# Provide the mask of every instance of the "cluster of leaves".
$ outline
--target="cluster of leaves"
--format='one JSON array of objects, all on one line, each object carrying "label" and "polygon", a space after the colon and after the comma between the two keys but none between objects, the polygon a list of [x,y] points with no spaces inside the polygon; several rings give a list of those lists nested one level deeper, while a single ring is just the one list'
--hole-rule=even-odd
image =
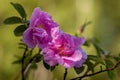
[{"label": "cluster of leaves", "polygon": [[19,24],[14,30],[15,37],[16,36],[22,36],[23,32],[27,29],[29,22],[30,21],[26,20],[27,15],[24,9],[21,5],[17,3],[12,3],[11,1],[11,4],[16,10],[20,15],[20,18],[19,16],[15,16],[9,17],[8,18],[4,20],[4,24],[10,25],[13,24]]},{"label": "cluster of leaves", "polygon": [[[91,43],[93,45],[96,50],[97,54],[95,55],[88,55],[88,57],[86,61],[81,68],[74,68],[74,70],[75,70],[77,74],[79,74],[83,72],[85,73],[80,77],[78,78],[90,77],[90,76],[95,73],[96,76],[96,74],[95,70],[97,70],[94,68],[99,67],[99,69],[98,73],[100,73],[104,70],[107,69],[112,68],[116,65],[114,63],[118,62],[120,59],[120,53],[119,56],[114,56],[108,51],[104,49],[99,45],[99,41],[94,38],[93,39],[86,41],[86,43],[84,45],[89,47]],[[111,70],[106,70],[110,79],[113,80],[114,80],[115,76],[115,71]],[[90,74],[90,73],[92,74],[89,76],[87,76]],[[105,69],[103,69],[104,66]]]}]

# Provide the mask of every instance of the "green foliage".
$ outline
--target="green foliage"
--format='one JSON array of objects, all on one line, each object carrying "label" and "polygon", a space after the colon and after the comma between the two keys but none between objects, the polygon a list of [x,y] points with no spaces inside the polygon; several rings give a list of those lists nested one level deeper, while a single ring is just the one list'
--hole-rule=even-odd
[{"label": "green foliage", "polygon": [[85,67],[83,66],[79,68],[74,67],[75,72],[78,74],[82,73],[84,71]]},{"label": "green foliage", "polygon": [[88,60],[94,61],[94,62],[98,64],[101,64],[105,65],[104,61],[100,58],[98,56],[92,55],[88,55]]},{"label": "green foliage", "polygon": [[21,25],[17,27],[16,27],[14,31],[15,36],[22,36],[23,32],[27,29],[25,25]]},{"label": "green foliage", "polygon": [[37,63],[41,61],[43,59],[41,54],[39,53],[35,56],[35,60],[33,60]]},{"label": "green foliage", "polygon": [[85,63],[87,65],[88,69],[88,71],[90,71],[94,72],[94,63],[91,62],[90,59],[87,59]]},{"label": "green foliage", "polygon": [[10,17],[4,20],[4,24],[13,24],[22,23],[22,19],[18,17],[14,16],[13,16],[11,17]]},{"label": "green foliage", "polygon": [[[114,65],[114,64],[111,60],[107,59],[105,61],[107,69],[108,68],[112,68]],[[107,72],[110,79],[113,80],[114,80],[115,76],[115,74],[113,70],[111,71],[109,71]]]},{"label": "green foliage", "polygon": [[25,11],[22,5],[20,4],[11,2],[12,6],[15,8],[22,18],[26,18],[26,16],[27,16]]}]

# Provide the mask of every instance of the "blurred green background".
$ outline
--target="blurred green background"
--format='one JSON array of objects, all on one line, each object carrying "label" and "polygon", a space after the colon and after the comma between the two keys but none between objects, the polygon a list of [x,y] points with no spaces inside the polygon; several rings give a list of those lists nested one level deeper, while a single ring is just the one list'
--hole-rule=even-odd
[{"label": "blurred green background", "polygon": [[[10,2],[16,2],[21,4],[25,7],[26,13],[27,11],[28,17],[26,18],[30,19],[30,16],[32,12],[35,7],[39,7],[43,10],[48,12],[52,15],[54,20],[59,23],[61,29],[68,33],[73,34],[78,33],[79,29],[80,26],[86,21],[93,21],[91,22],[93,23],[86,27],[86,28],[83,34],[82,35],[87,39],[94,37],[95,37],[100,40],[101,44],[102,47],[110,51],[115,55],[120,52],[119,47],[120,49],[120,0],[0,0],[0,80],[15,80],[15,78],[19,78],[16,76],[19,76],[20,72],[20,65],[13,65],[12,62],[16,59],[15,57],[16,53],[18,55],[23,55],[21,54],[23,51],[18,49],[18,44],[20,37],[15,37],[13,33],[14,28],[15,30],[16,25],[4,25],[3,23],[4,19],[10,16],[14,15],[19,16],[17,12],[15,10],[10,4]],[[51,76],[53,76],[59,78],[54,80],[62,80],[63,72],[61,66],[60,66],[52,73],[46,70],[41,64],[41,63],[37,65],[40,65],[36,71],[33,70],[30,75],[30,80],[50,80]],[[87,80],[99,80],[103,79],[104,80],[109,80],[106,73],[102,73],[95,76],[90,79],[90,78]],[[89,54],[94,54],[95,52],[93,48],[93,47],[89,48],[84,48],[88,55]],[[69,79],[76,76],[76,74],[71,68],[70,72],[72,72],[68,74],[68,79]],[[115,80],[119,80],[120,70],[118,69],[117,71],[118,73]],[[59,71],[59,67],[61,68]]]}]

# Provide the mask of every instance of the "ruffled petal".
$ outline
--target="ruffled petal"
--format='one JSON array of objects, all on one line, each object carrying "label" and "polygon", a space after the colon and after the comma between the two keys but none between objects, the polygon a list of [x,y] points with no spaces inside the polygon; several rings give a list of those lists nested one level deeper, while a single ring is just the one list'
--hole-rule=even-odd
[{"label": "ruffled petal", "polygon": [[58,65],[57,58],[55,55],[55,52],[52,50],[48,48],[44,48],[43,50],[43,54],[45,62],[51,66],[55,66],[57,63]]},{"label": "ruffled petal", "polygon": [[36,41],[33,36],[33,29],[32,28],[28,28],[23,34],[23,42],[26,43],[27,46],[31,48],[34,48],[36,45]]},{"label": "ruffled petal", "polygon": [[33,35],[35,38],[38,44],[38,47],[42,49],[47,46],[48,42],[52,39],[51,38],[44,29],[40,28],[36,28],[38,27],[34,28],[34,32]]},{"label": "ruffled petal", "polygon": [[79,66],[80,68],[85,61],[86,61],[87,57],[86,53],[81,49],[80,48],[81,55],[82,53],[82,58],[78,61],[76,62],[75,67],[79,68]]},{"label": "ruffled petal", "polygon": [[84,37],[78,38],[75,37],[74,40],[75,47],[79,47],[85,43],[85,38]]},{"label": "ruffled petal", "polygon": [[59,61],[59,65],[60,64],[64,66],[66,68],[70,68],[74,67],[77,61],[81,60],[82,56],[82,55],[79,50],[76,50],[74,54],[70,56],[66,57],[68,56],[63,56],[60,58],[59,59],[58,63]]},{"label": "ruffled petal", "polygon": [[30,21],[30,27],[35,27],[36,20],[39,19],[41,13],[41,9],[38,7],[36,8],[35,8],[32,14]]}]

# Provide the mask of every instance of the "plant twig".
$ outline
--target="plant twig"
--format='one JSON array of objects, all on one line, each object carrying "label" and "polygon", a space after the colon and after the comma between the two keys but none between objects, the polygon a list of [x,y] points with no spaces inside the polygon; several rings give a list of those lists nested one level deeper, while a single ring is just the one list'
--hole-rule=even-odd
[{"label": "plant twig", "polygon": [[67,73],[67,68],[65,68],[64,79],[65,80],[66,80],[67,75],[68,71]]},{"label": "plant twig", "polygon": [[38,54],[40,54],[40,50],[41,51],[40,49],[37,54],[33,56],[25,66],[24,71],[24,73],[25,77],[27,73],[31,65],[31,64],[35,59]]},{"label": "plant twig", "polygon": [[72,80],[76,80],[77,79],[81,80],[82,78],[87,77],[93,76],[100,73],[113,70],[117,68],[119,66],[120,62],[120,59],[112,68],[108,68],[104,70],[100,70],[100,71],[94,73],[88,74],[78,77],[71,79]]},{"label": "plant twig", "polygon": [[26,80],[24,73],[24,62],[26,53],[28,49],[27,45],[26,47],[23,54],[22,59],[22,68],[21,72],[22,76],[22,80]]}]

